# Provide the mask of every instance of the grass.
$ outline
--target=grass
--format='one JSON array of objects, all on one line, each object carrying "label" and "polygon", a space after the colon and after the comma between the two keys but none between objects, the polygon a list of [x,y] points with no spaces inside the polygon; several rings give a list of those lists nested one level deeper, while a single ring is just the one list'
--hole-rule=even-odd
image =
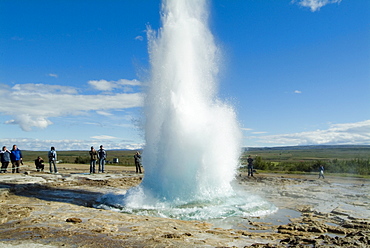
[{"label": "grass", "polygon": [[[319,160],[324,161],[331,161],[336,159],[341,160],[346,160],[359,159],[370,160],[370,146],[356,147],[358,146],[350,147],[338,146],[316,147],[315,146],[296,149],[298,147],[286,148],[272,148],[274,149],[266,148],[254,148],[243,153],[241,159],[244,164],[248,155],[261,157],[265,162],[272,162],[275,166],[282,162],[306,162]],[[119,163],[114,165],[134,166],[134,159],[133,157],[136,151],[124,150],[107,150],[108,157],[107,158],[108,161],[113,161],[113,158],[118,158]],[[58,160],[60,160],[64,163],[75,163],[76,158],[79,157],[89,160],[89,150],[84,151],[57,151],[58,156]],[[24,161],[33,163],[34,160],[39,156],[43,157],[46,162],[47,158],[47,151],[22,151]],[[294,172],[283,171],[280,173],[305,174],[308,172]],[[334,174],[338,176],[349,176],[353,177],[354,174],[346,173],[341,174]],[[272,173],[279,173],[281,172],[273,171],[268,171]]]},{"label": "grass", "polygon": [[311,161],[320,160],[327,161],[335,159],[343,160],[360,159],[370,159],[370,146],[360,147],[341,147],[336,146],[330,147],[321,148],[323,147],[315,147],[303,149],[280,149],[276,148],[272,150],[265,148],[255,148],[250,150],[243,153],[243,157],[247,157],[249,154],[253,157],[258,156],[262,157],[264,161],[273,162],[288,162]]}]

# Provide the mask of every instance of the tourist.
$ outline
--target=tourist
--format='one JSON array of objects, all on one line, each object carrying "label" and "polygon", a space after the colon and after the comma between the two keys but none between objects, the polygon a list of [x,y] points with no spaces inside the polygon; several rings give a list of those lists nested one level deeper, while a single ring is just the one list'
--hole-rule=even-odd
[{"label": "tourist", "polygon": [[35,164],[37,172],[44,171],[44,161],[39,155],[36,160],[35,158]]},{"label": "tourist", "polygon": [[11,151],[11,156],[10,154],[12,165],[12,173],[19,173],[19,169],[21,164],[23,164],[22,159],[22,154],[20,150],[18,149],[16,145],[13,145],[13,147]]},{"label": "tourist", "polygon": [[0,173],[6,173],[7,171],[8,164],[9,166],[11,152],[5,147],[7,146],[3,146],[2,149],[1,153],[0,151],[1,159],[1,169]]},{"label": "tourist", "polygon": [[321,176],[324,180],[325,179],[324,176],[324,167],[322,164],[319,169],[319,180]]},{"label": "tourist", "polygon": [[137,151],[135,155],[134,156],[135,163],[136,169],[136,173],[142,173],[141,168],[141,156],[139,152]]},{"label": "tourist", "polygon": [[248,164],[248,178],[249,176],[253,177],[253,158],[252,160],[251,155],[249,155],[247,160]]},{"label": "tourist", "polygon": [[103,149],[103,145],[100,145],[100,149],[98,150],[99,166],[99,170],[98,172],[104,173],[105,171],[105,162],[107,155],[106,151]]},{"label": "tourist", "polygon": [[57,154],[54,147],[51,147],[51,150],[48,152],[49,164],[50,173],[53,173],[53,166],[54,168],[54,173],[58,173],[56,165],[57,158]]},{"label": "tourist", "polygon": [[92,145],[90,152],[89,150],[90,158],[90,174],[95,173],[96,160],[98,159],[98,154],[96,150],[95,150],[93,146]]}]

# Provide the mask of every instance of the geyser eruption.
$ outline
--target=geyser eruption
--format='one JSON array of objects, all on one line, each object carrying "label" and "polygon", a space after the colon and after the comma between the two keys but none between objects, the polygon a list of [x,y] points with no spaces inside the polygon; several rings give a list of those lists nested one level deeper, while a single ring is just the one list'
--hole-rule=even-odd
[{"label": "geyser eruption", "polygon": [[145,191],[150,191],[154,197],[171,201],[175,200],[188,201],[213,198],[217,196],[229,195],[232,191],[230,184],[237,168],[241,145],[240,140],[241,136],[234,110],[229,106],[217,99],[216,94],[217,89],[216,82],[218,67],[219,53],[207,23],[206,0],[165,0],[163,3],[162,28],[157,34],[149,30],[150,43],[149,48],[151,63],[151,80],[145,104],[146,122],[145,132],[146,142],[143,160],[145,175],[142,185]]},{"label": "geyser eruption", "polygon": [[231,185],[239,163],[241,143],[241,132],[233,108],[217,98],[217,79],[219,59],[220,54],[208,26],[207,4],[205,0],[164,0],[162,7],[162,27],[157,33],[148,29],[151,75],[145,105],[145,132],[146,144],[143,155],[143,163],[145,174],[142,183],[138,186],[130,189],[123,195],[109,194],[101,198],[99,207],[118,210],[129,213],[184,219],[209,219],[239,216],[261,215],[276,211],[275,207],[255,196],[245,196],[245,192],[235,192]]}]

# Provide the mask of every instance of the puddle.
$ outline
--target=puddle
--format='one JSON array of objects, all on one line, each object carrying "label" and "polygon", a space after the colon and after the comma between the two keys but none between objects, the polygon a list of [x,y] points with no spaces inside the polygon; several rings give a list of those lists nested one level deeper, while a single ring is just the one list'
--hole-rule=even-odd
[{"label": "puddle", "polygon": [[218,219],[210,220],[206,221],[211,223],[215,226],[213,227],[228,229],[248,230],[248,231],[257,233],[270,232],[277,226],[281,225],[285,225],[291,223],[290,219],[297,218],[301,217],[301,213],[297,211],[290,209],[282,209],[278,209],[274,214],[267,215],[260,217],[248,217],[250,218],[231,217],[223,219]]}]

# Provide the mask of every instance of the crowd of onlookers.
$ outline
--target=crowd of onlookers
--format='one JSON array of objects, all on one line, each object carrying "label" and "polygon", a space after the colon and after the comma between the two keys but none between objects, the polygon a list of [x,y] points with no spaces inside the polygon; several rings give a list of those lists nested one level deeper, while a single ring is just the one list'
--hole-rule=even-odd
[{"label": "crowd of onlookers", "polygon": [[[20,166],[23,165],[22,158],[22,154],[20,149],[15,145],[13,145],[12,150],[9,151],[6,146],[3,146],[0,153],[1,157],[1,168],[0,173],[7,173],[7,170],[10,163],[12,164],[12,173],[19,173]],[[96,173],[96,164],[98,161],[98,172],[103,173],[105,172],[105,163],[107,156],[107,154],[102,145],[100,145],[100,149],[98,151],[92,146],[89,152],[90,156],[90,173]],[[57,161],[57,153],[55,147],[51,147],[50,151],[48,153],[48,158],[50,173],[59,173],[56,165]],[[38,156],[35,160],[35,164],[37,172],[43,172],[45,168],[44,161],[42,157]],[[136,152],[135,156],[134,156],[136,168],[136,173],[142,173],[141,168],[141,156],[139,152]]]},{"label": "crowd of onlookers", "polygon": [[13,145],[12,149],[13,150],[9,151],[6,146],[3,146],[0,155],[1,153],[1,168],[0,173],[6,173],[9,164],[11,161],[12,167],[12,173],[19,173],[19,169],[22,164],[23,164],[22,159],[22,154],[20,150],[18,149],[16,145]]},{"label": "crowd of onlookers", "polygon": [[105,173],[105,162],[107,155],[106,151],[104,150],[103,145],[100,145],[100,149],[97,151],[95,150],[93,146],[92,145],[90,152],[89,150],[90,158],[90,173],[96,173],[96,168],[95,170],[97,160],[98,162],[98,172],[103,173]]},{"label": "crowd of onlookers", "polygon": [[[12,149],[9,151],[6,146],[3,146],[1,152],[0,151],[1,163],[1,168],[0,173],[5,173],[9,172],[7,170],[10,163],[11,163],[12,167],[11,173],[20,173],[20,168],[22,164],[23,166],[23,159],[21,150],[16,146],[18,145],[13,145]],[[58,173],[56,165],[57,157],[57,155],[54,147],[51,147],[51,149],[48,153],[50,168],[50,172],[53,173],[53,167],[54,169],[54,173]],[[39,156],[35,161],[35,163],[37,171],[43,171],[44,169],[43,159]]]},{"label": "crowd of onlookers", "polygon": [[[22,153],[20,149],[15,145],[13,145],[12,149],[9,151],[6,146],[3,146],[0,153],[1,159],[1,168],[0,173],[7,173],[8,167],[11,162],[12,168],[11,173],[19,173],[21,165],[23,165],[22,157]],[[92,146],[90,152],[90,173],[95,173],[95,169],[96,161],[100,162],[99,163],[99,170],[97,171],[104,173],[105,171],[105,162],[107,155],[106,151],[104,149],[102,144],[97,152]],[[48,158],[50,173],[58,173],[57,165],[57,153],[55,147],[51,147],[50,151],[48,153]],[[35,159],[35,164],[37,172],[44,171],[45,167],[43,158],[39,156]]]}]

